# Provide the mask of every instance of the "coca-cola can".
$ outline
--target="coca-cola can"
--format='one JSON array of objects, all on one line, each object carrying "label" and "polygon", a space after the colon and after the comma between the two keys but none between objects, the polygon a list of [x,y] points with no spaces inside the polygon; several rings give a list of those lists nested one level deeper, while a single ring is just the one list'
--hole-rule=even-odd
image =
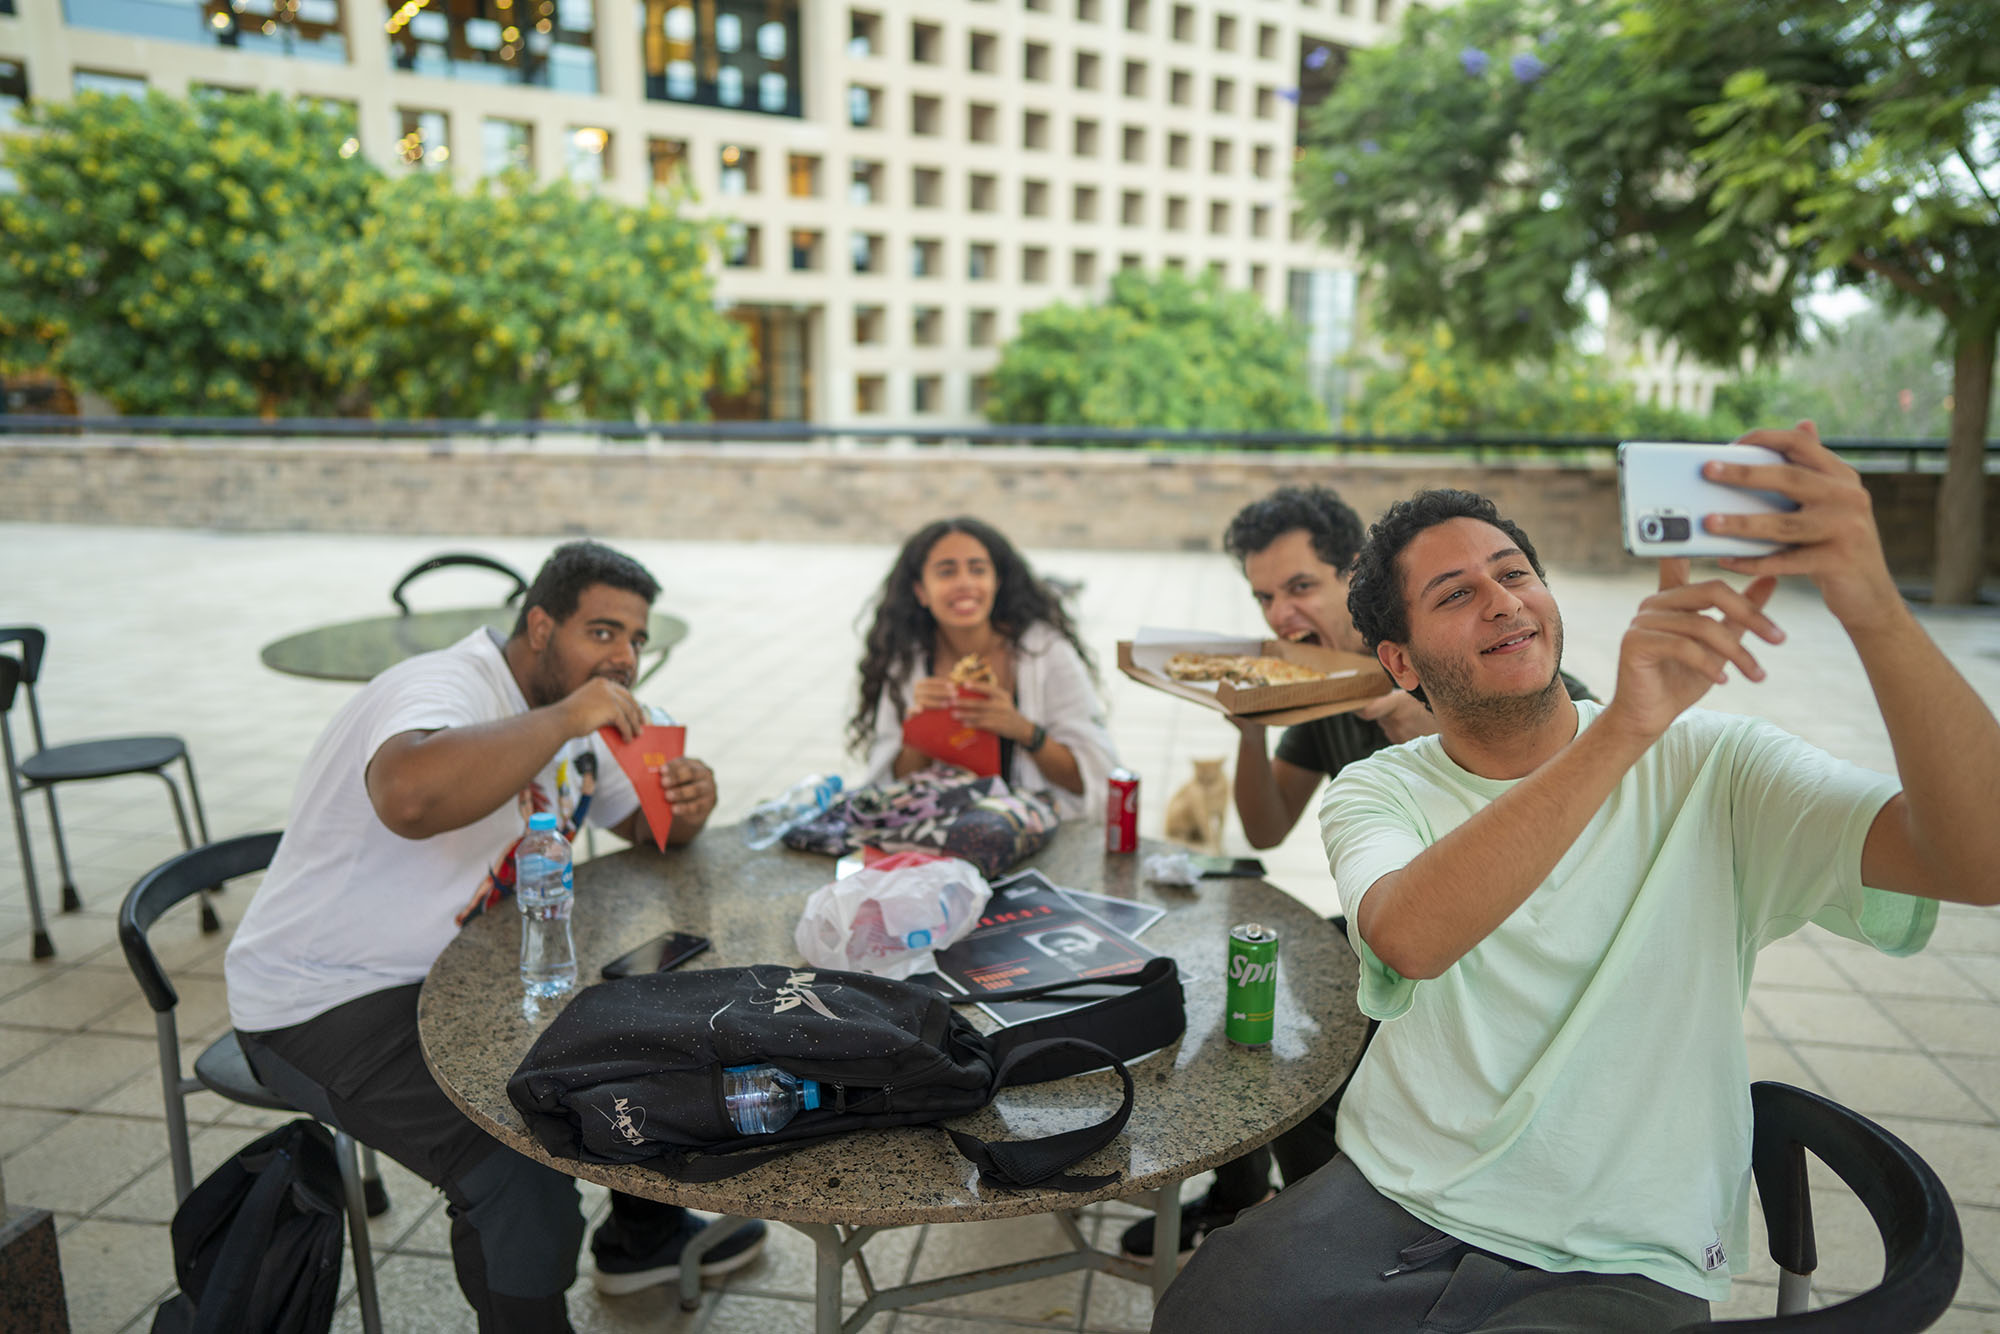
[{"label": "coca-cola can", "polygon": [[1119,768],[1110,772],[1106,828],[1106,850],[1115,853],[1134,853],[1139,846],[1138,823],[1139,777],[1130,770]]}]

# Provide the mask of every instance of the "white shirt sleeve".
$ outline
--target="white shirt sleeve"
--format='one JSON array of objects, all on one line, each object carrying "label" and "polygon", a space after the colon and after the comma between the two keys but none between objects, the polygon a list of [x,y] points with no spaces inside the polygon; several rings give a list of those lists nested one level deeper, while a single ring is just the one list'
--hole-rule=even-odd
[{"label": "white shirt sleeve", "polygon": [[1075,758],[1084,787],[1080,795],[1057,786],[1045,776],[1023,744],[1017,745],[1010,784],[1049,793],[1060,819],[1102,819],[1106,806],[1109,774],[1118,762],[1095,686],[1081,657],[1067,639],[1039,622],[1024,635],[1017,661],[1017,709],[1031,722],[1045,727],[1051,739],[1065,745]]},{"label": "white shirt sleeve", "polygon": [[882,695],[878,700],[873,733],[866,752],[867,771],[863,781],[864,785],[883,785],[895,781],[893,766],[903,746],[902,723],[913,705],[913,688],[916,674],[913,666],[909,677],[900,689],[886,683]]},{"label": "white shirt sleeve", "polygon": [[1394,773],[1369,758],[1344,767],[1327,788],[1320,810],[1321,829],[1329,863],[1347,919],[1348,936],[1361,964],[1357,1002],[1364,1013],[1379,1020],[1397,1019],[1411,1008],[1418,981],[1404,978],[1375,956],[1359,933],[1360,902],[1378,880],[1409,865],[1427,846],[1410,811],[1398,798]]}]

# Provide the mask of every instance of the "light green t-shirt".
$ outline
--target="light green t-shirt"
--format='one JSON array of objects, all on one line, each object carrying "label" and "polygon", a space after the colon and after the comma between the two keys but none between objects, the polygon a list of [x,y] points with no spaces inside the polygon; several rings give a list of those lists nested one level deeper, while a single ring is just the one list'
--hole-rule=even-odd
[{"label": "light green t-shirt", "polygon": [[[1463,1241],[1546,1270],[1642,1274],[1681,1291],[1719,1301],[1746,1261],[1751,1112],[1742,1016],[1758,948],[1811,922],[1897,955],[1920,950],[1935,924],[1935,902],[1861,886],[1861,849],[1872,820],[1899,787],[1893,779],[1846,764],[1760,720],[1696,710],[1683,715],[1629,772],[1551,874],[1503,924],[1435,980],[1405,980],[1372,956],[1353,925],[1365,892],[1512,786],[1463,771],[1431,735],[1349,766],[1328,789],[1321,811],[1323,836],[1361,960],[1360,1008],[1383,1023],[1338,1111],[1337,1143],[1375,1188],[1417,1217]],[[1579,701],[1582,727],[1596,719],[1602,706]]]}]

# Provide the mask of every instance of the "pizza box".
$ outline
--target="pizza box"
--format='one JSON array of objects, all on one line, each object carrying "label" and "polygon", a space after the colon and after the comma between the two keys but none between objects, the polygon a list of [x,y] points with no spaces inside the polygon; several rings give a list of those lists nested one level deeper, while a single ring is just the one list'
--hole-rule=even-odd
[{"label": "pizza box", "polygon": [[[1131,679],[1231,716],[1252,717],[1260,724],[1286,726],[1353,710],[1394,688],[1392,679],[1373,657],[1287,641],[1224,637],[1203,632],[1141,629],[1133,640],[1118,641],[1118,668]],[[1180,651],[1280,657],[1325,673],[1323,680],[1257,687],[1239,687],[1227,682],[1191,682],[1174,680],[1166,674],[1165,663]]]}]

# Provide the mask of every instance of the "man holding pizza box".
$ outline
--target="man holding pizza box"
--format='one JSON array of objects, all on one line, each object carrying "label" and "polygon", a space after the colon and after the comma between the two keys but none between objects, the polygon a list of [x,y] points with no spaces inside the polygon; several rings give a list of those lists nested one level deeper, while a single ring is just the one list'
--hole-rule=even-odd
[{"label": "man holding pizza box", "polygon": [[[256,1074],[303,1110],[331,1121],[440,1188],[448,1198],[456,1276],[484,1331],[569,1331],[564,1294],[574,1279],[583,1226],[575,1180],[503,1146],[466,1118],[436,1085],[419,1052],[415,1006],[423,976],[465,919],[499,902],[513,882],[510,851],[529,812],[570,810],[627,839],[684,843],[697,836],[716,805],[714,774],[700,760],[678,755],[656,766],[658,792],[639,792],[615,753],[643,735],[660,735],[630,691],[658,584],[635,560],[594,542],[562,545],[538,572],[507,640],[484,627],[449,648],[412,657],[377,676],[338,712],[309,754],[276,855],[227,952],[225,967],[232,1020]],[[682,1244],[703,1225],[683,1209],[613,1193],[610,1217],[593,1238],[599,1289],[616,1294],[677,1279]],[[703,1272],[725,1272],[753,1259],[764,1238],[761,1223],[740,1231],[704,1256]]]}]

